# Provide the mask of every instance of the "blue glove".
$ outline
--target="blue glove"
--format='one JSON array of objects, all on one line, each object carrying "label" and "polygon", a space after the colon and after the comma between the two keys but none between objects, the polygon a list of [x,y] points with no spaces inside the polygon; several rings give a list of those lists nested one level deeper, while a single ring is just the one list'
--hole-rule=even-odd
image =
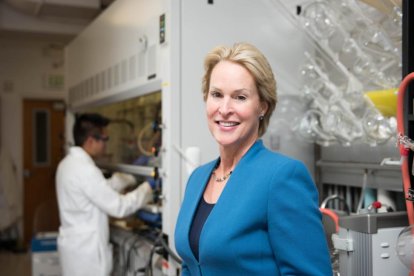
[{"label": "blue glove", "polygon": [[159,178],[155,179],[152,177],[147,177],[146,180],[154,191],[156,189],[159,187],[161,187],[161,179]]}]

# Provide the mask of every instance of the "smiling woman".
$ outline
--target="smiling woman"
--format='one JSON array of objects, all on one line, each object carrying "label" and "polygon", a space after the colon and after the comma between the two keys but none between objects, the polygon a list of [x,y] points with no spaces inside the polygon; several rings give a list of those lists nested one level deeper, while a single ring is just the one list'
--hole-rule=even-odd
[{"label": "smiling woman", "polygon": [[[330,260],[318,204],[318,196],[316,188],[306,168],[301,162],[281,154],[272,152],[265,148],[260,138],[265,132],[277,101],[276,92],[276,83],[271,67],[262,53],[255,46],[245,43],[239,43],[231,47],[219,46],[207,54],[205,61],[205,73],[202,84],[209,130],[218,144],[220,157],[196,169],[190,176],[176,226],[175,238],[177,251],[183,259],[182,275],[332,275]],[[303,243],[301,237],[310,237]]]},{"label": "smiling woman", "polygon": [[276,88],[276,81],[269,63],[263,55],[252,45],[244,43],[240,43],[231,48],[223,46],[219,46],[209,53],[207,55],[204,64],[205,72],[202,83],[202,88],[204,100],[206,101],[211,88],[210,80],[211,80],[213,70],[217,64],[223,61],[227,61],[241,66],[246,69],[248,73],[253,79],[261,102],[266,102],[268,109],[264,116],[259,128],[259,137],[263,135],[268,125],[272,113],[276,106],[277,101]]},{"label": "smiling woman", "polygon": [[[220,146],[239,151],[242,155],[254,142],[258,137],[258,131],[261,120],[257,120],[267,112],[267,103],[260,101],[259,95],[255,85],[255,81],[249,71],[239,64],[227,61],[221,61],[212,70],[210,82],[210,87],[206,102],[206,107],[209,127],[210,131]],[[247,148],[240,148],[241,145]]]}]

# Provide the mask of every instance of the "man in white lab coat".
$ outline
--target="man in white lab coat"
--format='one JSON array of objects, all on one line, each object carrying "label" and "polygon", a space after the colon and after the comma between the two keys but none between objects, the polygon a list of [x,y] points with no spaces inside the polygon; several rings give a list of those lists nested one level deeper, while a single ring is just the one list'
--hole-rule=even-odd
[{"label": "man in white lab coat", "polygon": [[122,217],[131,214],[144,205],[151,199],[152,189],[148,182],[144,182],[134,190],[126,194],[122,194],[118,192],[134,182],[134,177],[124,174],[116,173],[111,179],[105,179],[101,171],[95,164],[93,158],[103,155],[106,142],[109,138],[106,133],[106,126],[110,123],[108,119],[98,114],[83,114],[77,118],[73,130],[75,146],[70,148],[68,154],[60,163],[58,167],[56,177],[57,193],[61,225],[59,229],[58,248],[62,270],[64,276],[106,276],[110,274],[112,269],[112,250],[109,240],[109,232],[108,215],[115,217]]}]

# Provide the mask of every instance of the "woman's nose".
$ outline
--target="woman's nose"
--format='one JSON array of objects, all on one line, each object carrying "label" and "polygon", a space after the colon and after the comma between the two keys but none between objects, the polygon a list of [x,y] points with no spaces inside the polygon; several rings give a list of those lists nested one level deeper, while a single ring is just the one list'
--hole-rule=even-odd
[{"label": "woman's nose", "polygon": [[224,97],[220,104],[219,109],[220,110],[218,110],[221,115],[227,115],[232,112],[232,108],[230,99]]}]

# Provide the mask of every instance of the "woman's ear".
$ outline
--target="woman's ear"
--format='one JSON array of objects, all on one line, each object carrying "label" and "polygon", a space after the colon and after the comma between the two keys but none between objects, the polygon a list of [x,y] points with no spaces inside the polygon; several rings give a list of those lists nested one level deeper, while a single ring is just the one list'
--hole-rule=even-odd
[{"label": "woman's ear", "polygon": [[263,101],[261,103],[261,110],[260,115],[263,116],[267,113],[268,107],[268,106],[267,102]]}]

